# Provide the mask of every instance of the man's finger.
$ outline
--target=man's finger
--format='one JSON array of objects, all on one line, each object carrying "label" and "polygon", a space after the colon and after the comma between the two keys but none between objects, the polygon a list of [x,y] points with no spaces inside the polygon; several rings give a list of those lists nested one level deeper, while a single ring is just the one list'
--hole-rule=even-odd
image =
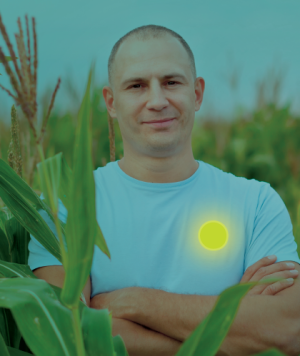
[{"label": "man's finger", "polygon": [[248,267],[243,276],[241,280],[242,284],[244,282],[248,282],[261,267],[268,266],[272,264],[277,260],[277,256],[273,255],[272,256],[268,256],[261,259],[249,267]]}]

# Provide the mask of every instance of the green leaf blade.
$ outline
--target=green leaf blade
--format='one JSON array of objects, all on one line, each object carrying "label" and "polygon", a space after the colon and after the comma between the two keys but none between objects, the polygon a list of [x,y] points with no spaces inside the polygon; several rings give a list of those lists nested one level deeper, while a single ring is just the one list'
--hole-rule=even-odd
[{"label": "green leaf blade", "polygon": [[26,183],[16,173],[12,168],[1,159],[0,160],[0,196],[7,207],[19,223],[31,234],[54,256],[61,262],[62,262],[59,242],[49,227],[36,209],[45,210],[45,212],[54,223],[53,216],[49,208]]},{"label": "green leaf blade", "polygon": [[92,264],[96,231],[95,185],[93,171],[91,144],[90,115],[90,88],[94,69],[94,65],[90,70],[86,91],[79,111],[75,142],[73,171],[70,196],[70,203],[66,227],[66,237],[68,249],[68,265],[66,271],[65,282],[62,294],[62,299],[68,307],[74,307],[78,301],[82,290],[89,276]]},{"label": "green leaf blade", "polygon": [[114,356],[114,350],[111,324],[108,309],[103,309],[99,310],[90,308],[84,308],[81,321],[84,341],[86,351],[88,356]]},{"label": "green leaf blade", "polygon": [[54,356],[59,355],[72,356],[77,354],[73,324],[72,312],[61,304],[50,286],[44,280],[27,278],[10,278],[8,279],[0,279],[0,306],[11,310],[18,327],[28,346],[36,356]]}]

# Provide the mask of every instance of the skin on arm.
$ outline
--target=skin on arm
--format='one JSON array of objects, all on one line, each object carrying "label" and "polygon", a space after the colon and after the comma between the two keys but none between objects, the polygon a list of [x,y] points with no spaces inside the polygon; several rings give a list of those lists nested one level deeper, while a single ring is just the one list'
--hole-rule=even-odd
[{"label": "skin on arm", "polygon": [[112,336],[120,335],[124,342],[129,355],[130,356],[172,356],[176,354],[183,343],[173,339],[161,333],[152,330],[145,327],[141,325],[128,320],[116,318],[112,318]]},{"label": "skin on arm", "polygon": [[126,315],[129,311],[127,305],[127,298],[131,296],[128,292],[128,288],[117,290],[107,293],[100,293],[91,298],[90,307],[97,310],[106,309],[112,312],[112,301],[114,301],[113,310],[117,307],[120,310],[119,315],[113,312],[112,316],[112,336],[120,335],[124,342],[127,350],[130,356],[136,355],[140,356],[157,355],[155,356],[166,355],[175,355],[181,346],[182,342],[174,339],[156,330],[152,330],[148,327],[127,319]]},{"label": "skin on arm", "polygon": [[[180,347],[182,343],[158,332],[154,331],[128,320],[122,319],[112,318],[112,332],[113,336],[120,335],[123,339],[130,356],[148,356],[153,355],[162,356],[175,355]],[[65,273],[63,266],[59,265],[47,266],[38,268],[32,271],[36,277],[44,280],[48,283],[58,287],[63,288]],[[90,307],[91,283],[90,276],[83,290],[88,307]]]},{"label": "skin on arm", "polygon": [[[55,265],[53,266],[47,266],[38,268],[34,270],[33,271],[36,277],[44,280],[48,283],[54,285],[58,287],[63,288],[64,281],[65,275],[64,267],[60,265]],[[90,307],[91,285],[90,275],[83,290],[83,291],[86,301],[88,307]]]},{"label": "skin on arm", "polygon": [[[287,355],[299,355],[300,350],[299,297],[300,288],[299,279],[294,277],[294,284],[274,295],[246,295],[242,300],[238,312],[220,349],[219,356],[228,354],[232,356],[246,356],[255,354],[270,348],[275,347]],[[184,295],[152,289],[132,287],[131,315],[125,317],[132,321],[148,327],[180,341],[185,341],[199,324],[209,313],[213,308],[219,296]],[[295,268],[300,274],[300,266],[295,263]]]}]

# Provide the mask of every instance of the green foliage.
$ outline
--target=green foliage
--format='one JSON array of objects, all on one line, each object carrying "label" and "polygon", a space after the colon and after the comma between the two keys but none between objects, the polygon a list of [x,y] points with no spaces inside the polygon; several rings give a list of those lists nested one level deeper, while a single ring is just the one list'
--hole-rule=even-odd
[{"label": "green foliage", "polygon": [[[1,309],[1,311],[12,311],[18,327],[13,332],[20,330],[35,355],[40,355],[42,350],[49,348],[48,355],[55,355],[75,355],[74,347],[75,347],[73,331],[71,326],[72,320],[71,311],[62,304],[61,293],[62,289],[37,278],[32,272],[28,265],[0,261],[0,273],[2,277],[0,280],[0,292],[1,306],[10,309]],[[108,310],[99,310],[88,308],[80,301],[79,307],[80,319],[82,319],[83,335],[85,344],[87,351],[91,349],[100,351],[106,348],[108,344],[115,345],[119,351],[118,356],[126,356],[123,342],[120,343],[120,337],[109,338],[106,336],[111,336],[111,329]],[[8,340],[9,334],[5,327],[8,323],[4,322],[0,324],[0,348],[2,356],[1,340],[5,341],[6,346],[10,344]],[[94,352],[88,351],[87,356],[94,356]],[[43,341],[46,334],[48,346]],[[99,337],[100,329],[103,333],[103,338]],[[14,348],[18,348],[15,343]],[[39,342],[34,341],[38,338]],[[64,334],[67,329],[67,335]],[[1,283],[3,283],[3,289]]]},{"label": "green foliage", "polygon": [[[1,236],[7,253],[2,256],[5,260],[0,261],[0,269],[3,276],[0,280],[0,307],[11,311],[18,330],[22,335],[30,349],[36,356],[53,355],[97,355],[99,351],[104,350],[107,356],[128,356],[123,342],[120,337],[113,339],[112,334],[111,315],[108,311],[85,308],[80,312],[79,298],[91,268],[94,244],[98,244],[104,253],[110,258],[107,246],[96,220],[95,201],[95,190],[91,155],[89,115],[90,111],[90,85],[93,73],[91,68],[87,87],[78,116],[78,127],[76,131],[75,146],[74,174],[67,166],[61,154],[45,161],[41,147],[37,144],[42,160],[38,167],[40,181],[47,203],[42,201],[37,195],[15,171],[1,159],[0,162],[0,196],[15,219],[24,229],[17,239],[11,233],[11,223],[5,208],[1,216]],[[28,232],[32,233],[56,258],[63,261],[65,272],[65,282],[59,300],[48,283],[40,279],[28,277],[18,270],[23,265],[11,263],[14,240],[22,240],[23,244],[18,257],[26,252],[24,263],[28,263]],[[65,195],[70,214],[66,226],[66,235],[57,217],[59,194]],[[60,248],[56,239],[43,220],[38,210],[44,211],[55,223],[60,236]],[[11,331],[4,329],[1,334],[0,346],[2,346],[1,354],[10,352],[7,347],[10,343]],[[63,247],[62,233],[68,245],[68,254]],[[20,334],[16,334],[18,338],[15,346],[19,349]],[[16,331],[14,323],[8,326]],[[87,200],[82,201],[82,195],[87,196]],[[24,268],[31,271],[29,266],[25,264]],[[61,191],[70,185],[66,192]],[[118,350],[117,354],[114,349],[114,344]],[[98,337],[101,330],[103,337]],[[52,246],[56,243],[57,250]]]},{"label": "green foliage", "polygon": [[[26,183],[15,172],[12,168],[7,165],[4,161],[0,159],[0,196],[6,205],[19,223],[26,228],[26,230],[40,241],[42,241],[45,248],[59,260],[61,261],[61,256],[58,243],[53,233],[43,219],[36,209],[43,209],[54,222],[53,216],[49,208]],[[4,214],[0,214],[0,220],[4,218],[5,218]],[[7,222],[5,225],[5,230],[7,230]],[[60,226],[63,230],[63,225]],[[5,223],[2,221],[2,225]]]}]

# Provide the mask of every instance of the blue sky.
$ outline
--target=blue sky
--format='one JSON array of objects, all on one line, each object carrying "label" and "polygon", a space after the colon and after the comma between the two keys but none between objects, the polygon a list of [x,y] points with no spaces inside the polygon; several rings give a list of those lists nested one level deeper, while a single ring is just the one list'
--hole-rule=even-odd
[{"label": "blue sky", "polygon": [[[234,109],[238,104],[249,110],[255,105],[256,83],[265,78],[272,68],[278,76],[282,72],[284,80],[280,99],[281,103],[292,102],[292,111],[300,113],[300,20],[300,1],[288,0],[253,0],[249,1],[225,0],[198,1],[156,0],[149,1],[139,0],[97,1],[93,0],[80,1],[76,0],[52,1],[20,0],[1,0],[0,13],[15,50],[16,46],[14,34],[18,32],[17,18],[21,17],[22,27],[25,32],[25,14],[29,16],[31,32],[31,16],[36,18],[39,69],[38,74],[38,104],[47,89],[52,94],[59,77],[62,81],[54,106],[64,111],[64,107],[79,104],[72,101],[66,89],[66,77],[70,74],[81,101],[87,80],[88,73],[92,60],[96,59],[96,84],[108,84],[107,63],[112,47],[118,39],[134,28],[149,24],[162,25],[179,33],[189,44],[195,56],[197,75],[205,78],[206,84],[203,103],[195,117],[209,114],[230,120],[233,116]],[[0,88],[0,116],[6,115],[9,119],[10,108],[14,101]],[[2,64],[0,64],[0,83],[5,87],[12,90],[11,86]],[[238,88],[234,91],[229,86],[229,77],[236,69],[238,74]],[[0,33],[0,45],[6,55],[10,54]]]}]

